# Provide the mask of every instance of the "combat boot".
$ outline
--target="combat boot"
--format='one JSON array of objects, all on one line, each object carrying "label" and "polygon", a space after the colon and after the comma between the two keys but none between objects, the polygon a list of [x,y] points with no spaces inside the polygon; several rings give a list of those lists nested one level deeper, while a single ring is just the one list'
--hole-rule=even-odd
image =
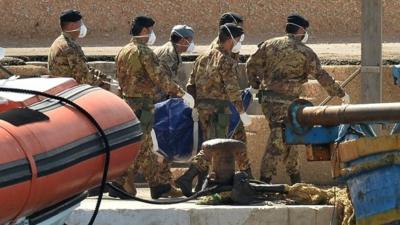
[{"label": "combat boot", "polygon": [[182,197],[183,195],[182,191],[177,188],[173,185],[171,185],[171,188],[169,192],[162,194],[162,196],[160,197],[167,198],[175,198]]},{"label": "combat boot", "polygon": [[[95,188],[88,190],[88,197],[98,196],[100,193],[100,187],[95,187]],[[103,193],[104,193],[108,192],[107,187],[106,187]]]},{"label": "combat boot", "polygon": [[157,199],[161,197],[165,194],[171,191],[171,185],[169,184],[161,184],[153,187],[150,187],[150,192],[152,200],[153,199]]},{"label": "combat boot", "polygon": [[248,177],[246,177],[250,180],[253,180],[254,178],[252,174],[252,172],[251,168],[248,168],[248,169],[241,171],[246,173]]},{"label": "combat boot", "polygon": [[297,173],[289,175],[292,186],[293,185],[297,183],[301,183],[301,178],[300,173]]},{"label": "combat boot", "polygon": [[261,176],[260,179],[260,181],[264,182],[268,184],[271,184],[272,178],[272,177]]},{"label": "combat boot", "polygon": [[208,173],[204,171],[205,172],[201,172],[197,177],[197,183],[195,189],[196,194],[197,192],[201,191],[202,188],[204,183],[207,178]]},{"label": "combat boot", "polygon": [[[126,199],[130,199],[130,198],[110,188],[108,192],[110,197],[118,198],[123,200]],[[134,191],[126,190],[123,186],[116,182],[112,182],[112,185],[134,196],[136,195],[136,189],[132,190]]]},{"label": "combat boot", "polygon": [[201,173],[194,165],[190,165],[189,169],[180,177],[175,181],[176,185],[181,189],[183,194],[187,197],[188,197],[192,196],[193,192],[192,191],[192,183],[194,178]]}]

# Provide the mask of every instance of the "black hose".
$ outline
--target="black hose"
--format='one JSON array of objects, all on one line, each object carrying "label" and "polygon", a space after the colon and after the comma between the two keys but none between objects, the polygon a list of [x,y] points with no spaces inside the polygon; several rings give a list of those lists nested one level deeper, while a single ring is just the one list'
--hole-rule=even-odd
[{"label": "black hose", "polygon": [[27,94],[43,96],[49,98],[54,99],[67,104],[75,108],[83,114],[96,128],[99,133],[101,138],[104,143],[105,147],[105,161],[103,173],[100,189],[96,206],[92,216],[90,220],[89,225],[93,225],[96,218],[98,214],[101,203],[103,197],[103,193],[107,183],[107,179],[109,167],[110,157],[110,146],[106,135],[104,131],[94,117],[84,109],[77,104],[69,100],[62,97],[53,95],[46,93],[38,91],[21,89],[11,88],[0,87],[0,91],[5,92],[10,92],[14,93]]},{"label": "black hose", "polygon": [[189,197],[181,199],[176,199],[165,201],[161,201],[151,200],[139,198],[130,194],[118,187],[112,184],[108,183],[108,187],[117,192],[127,199],[134,200],[146,203],[162,205],[173,204],[181,203],[196,199],[199,197],[210,194],[217,193],[225,191],[229,191],[232,190],[232,186],[221,186],[217,185],[207,188],[196,193]]}]

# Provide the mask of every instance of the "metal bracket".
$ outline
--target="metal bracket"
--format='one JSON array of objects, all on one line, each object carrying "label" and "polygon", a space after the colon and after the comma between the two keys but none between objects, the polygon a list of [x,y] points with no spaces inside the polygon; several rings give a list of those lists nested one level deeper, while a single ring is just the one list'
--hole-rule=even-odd
[{"label": "metal bracket", "polygon": [[361,69],[361,73],[381,73],[381,66],[362,66]]}]

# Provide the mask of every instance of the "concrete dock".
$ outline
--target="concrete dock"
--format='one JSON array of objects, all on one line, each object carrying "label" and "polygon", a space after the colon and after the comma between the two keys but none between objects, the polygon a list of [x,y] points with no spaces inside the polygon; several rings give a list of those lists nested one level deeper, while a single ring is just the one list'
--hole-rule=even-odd
[{"label": "concrete dock", "polygon": [[[219,206],[212,206],[196,205],[193,201],[185,203],[170,205],[152,205],[134,201],[118,200],[110,198],[106,198],[103,202],[95,224],[100,225],[156,225],[160,224],[165,225],[266,225],[323,225],[338,224],[334,221],[331,223],[334,208],[331,206],[306,206],[300,205],[296,206],[276,205],[230,206],[229,205]],[[93,197],[82,202],[80,206],[72,214],[66,224],[71,225],[86,225],[91,217],[96,201]]]}]

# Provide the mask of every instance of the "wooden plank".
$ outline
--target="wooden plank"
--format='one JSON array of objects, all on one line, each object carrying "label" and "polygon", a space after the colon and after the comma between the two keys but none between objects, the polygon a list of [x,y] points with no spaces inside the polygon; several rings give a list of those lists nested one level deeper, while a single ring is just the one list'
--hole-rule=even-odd
[{"label": "wooden plank", "polygon": [[400,145],[400,135],[392,135],[390,136],[383,136],[371,138],[361,138],[353,141],[349,141],[339,144],[337,153],[339,158],[340,162],[344,163],[363,157],[374,154],[389,152],[398,150]]}]

